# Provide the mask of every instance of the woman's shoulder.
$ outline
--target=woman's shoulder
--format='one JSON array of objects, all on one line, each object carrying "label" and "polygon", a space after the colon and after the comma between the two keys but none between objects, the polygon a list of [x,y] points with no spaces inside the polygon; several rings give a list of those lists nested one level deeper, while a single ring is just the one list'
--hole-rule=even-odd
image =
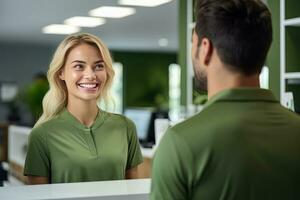
[{"label": "woman's shoulder", "polygon": [[37,125],[32,128],[32,132],[35,132],[33,133],[38,132],[36,133],[40,132],[44,132],[43,133],[47,132],[47,130],[51,129],[51,128],[56,126],[61,121],[58,116],[57,116],[53,118],[41,123]]},{"label": "woman's shoulder", "polygon": [[115,113],[113,113],[105,111],[108,117],[112,122],[117,123],[117,122],[120,123],[124,123],[128,126],[130,126],[130,127],[134,125],[134,122],[130,119],[124,115]]},{"label": "woman's shoulder", "polygon": [[30,140],[39,140],[44,141],[46,137],[46,133],[47,135],[46,130],[47,130],[44,125],[45,123],[46,122],[39,124],[35,126],[32,128],[29,136]]}]

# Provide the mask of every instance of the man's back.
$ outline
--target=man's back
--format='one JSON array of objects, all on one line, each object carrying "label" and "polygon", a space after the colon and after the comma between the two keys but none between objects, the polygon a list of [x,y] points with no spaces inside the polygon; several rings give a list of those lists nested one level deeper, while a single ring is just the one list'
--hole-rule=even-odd
[{"label": "man's back", "polygon": [[258,89],[235,89],[222,92],[211,99],[201,113],[170,129],[164,138],[155,158],[153,168],[153,188],[152,199],[269,199],[300,199],[300,193],[298,189],[300,185],[300,118],[295,114],[285,109],[277,102],[269,91]]}]

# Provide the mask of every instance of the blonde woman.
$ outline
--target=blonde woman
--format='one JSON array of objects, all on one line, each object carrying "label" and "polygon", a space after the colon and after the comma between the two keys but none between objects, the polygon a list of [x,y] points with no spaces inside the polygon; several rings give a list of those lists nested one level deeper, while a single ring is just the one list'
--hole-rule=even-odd
[{"label": "blonde woman", "polygon": [[98,108],[97,103],[98,100],[108,101],[108,92],[114,76],[111,57],[107,48],[99,38],[89,34],[80,34],[78,35],[72,35],[63,40],[57,49],[55,53],[47,74],[50,85],[50,89],[43,99],[43,114],[34,127],[29,138],[29,142],[24,171],[24,175],[28,176],[28,180],[29,184],[61,183],[91,181],[112,180],[128,178],[137,178],[137,167],[142,161],[141,153],[136,133],[136,128],[132,121],[123,116],[106,112]]}]

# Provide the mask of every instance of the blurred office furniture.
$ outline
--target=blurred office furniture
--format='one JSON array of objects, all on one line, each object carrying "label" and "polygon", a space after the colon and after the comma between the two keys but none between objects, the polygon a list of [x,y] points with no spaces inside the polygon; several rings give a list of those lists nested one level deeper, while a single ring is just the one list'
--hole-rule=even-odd
[{"label": "blurred office furniture", "polygon": [[284,106],[285,96],[286,92],[292,92],[294,99],[294,107],[296,112],[300,114],[300,61],[299,57],[300,47],[300,42],[299,38],[300,30],[299,28],[300,24],[300,2],[296,0],[280,0],[280,92],[281,102]]},{"label": "blurred office furniture", "polygon": [[[168,111],[164,111],[156,110],[152,108],[128,108],[124,110],[124,115],[126,116],[134,122],[136,126],[138,138],[141,145],[142,153],[144,161],[139,167],[139,178],[151,178],[152,160],[154,155],[155,149],[155,131],[157,130],[162,131],[166,129],[165,125],[166,125],[165,121],[169,121],[168,116]],[[159,125],[161,126],[155,128],[155,121],[160,119],[165,123]],[[160,135],[164,135],[161,132]]]},{"label": "blurred office furniture", "polygon": [[150,179],[137,179],[135,180],[122,180],[112,181],[90,182],[71,183],[63,184],[56,184],[36,185],[13,187],[4,187],[0,188],[0,200],[27,200],[31,199],[48,200],[52,199],[59,200],[67,199],[86,200],[126,200],[145,200],[149,199],[150,187]]},{"label": "blurred office furniture", "polygon": [[8,154],[8,124],[6,123],[0,123],[0,186],[3,186],[4,181],[7,181],[7,170],[4,166],[7,164]]},{"label": "blurred office furniture", "polygon": [[18,123],[20,120],[20,114],[18,108],[16,99],[17,99],[18,90],[19,90],[17,85],[16,82],[12,81],[0,81],[0,102],[1,104],[8,112],[5,117],[7,122],[12,123]]},{"label": "blurred office furniture", "polygon": [[148,144],[146,143],[150,142],[150,134],[151,134],[150,130],[152,113],[153,113],[152,109],[144,108],[126,108],[123,114],[133,121],[136,127],[137,131],[137,135],[140,142],[142,146]]},{"label": "blurred office furniture", "polygon": [[170,124],[170,123],[169,119],[165,118],[156,118],[154,122],[154,126],[155,140],[155,146],[156,148],[159,144],[163,136],[167,130]]},{"label": "blurred office furniture", "polygon": [[151,147],[153,148],[147,148],[141,147],[142,154],[144,159],[144,161],[139,167],[139,178],[151,178],[152,164],[153,158],[156,150],[158,146],[160,141],[165,133],[167,129],[170,125],[170,120],[166,118],[156,118],[154,122],[154,126],[155,144]]},{"label": "blurred office furniture", "polygon": [[155,148],[145,148],[141,147],[141,149],[144,161],[138,168],[139,178],[151,178],[152,162],[155,151]]},{"label": "blurred office furniture", "polygon": [[285,107],[293,111],[295,111],[294,104],[293,93],[291,92],[286,92],[283,96],[282,103]]},{"label": "blurred office furniture", "polygon": [[8,124],[6,123],[0,123],[0,154],[1,152],[0,157],[0,161],[7,161],[8,159]]},{"label": "blurred office furniture", "polygon": [[154,130],[155,132],[154,125],[155,119],[162,118],[168,119],[168,111],[160,110],[156,110],[152,108],[129,108],[125,109],[124,114],[126,116],[130,119],[135,123],[137,129],[137,133],[141,146],[145,147],[146,148],[151,148],[155,143],[155,135]]},{"label": "blurred office furniture", "polygon": [[29,134],[30,134],[31,128],[27,127],[12,125],[8,127],[8,157],[9,169],[8,180],[11,185],[21,185],[26,183],[26,178],[23,174],[23,169],[24,167],[27,150],[27,142]]}]

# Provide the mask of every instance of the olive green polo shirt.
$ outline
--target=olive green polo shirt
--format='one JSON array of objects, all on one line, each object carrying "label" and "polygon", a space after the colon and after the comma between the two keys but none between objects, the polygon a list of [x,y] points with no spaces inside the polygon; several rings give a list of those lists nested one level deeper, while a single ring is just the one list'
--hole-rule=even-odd
[{"label": "olive green polo shirt", "polygon": [[82,124],[65,108],[61,114],[57,117],[44,123],[37,127],[33,128],[29,138],[29,142],[24,171],[24,175],[28,175],[48,177],[51,183],[65,183],[72,182],[95,181],[124,179],[126,170],[135,167],[143,161],[135,127],[132,121],[121,115],[109,113],[101,110],[98,114],[94,123],[89,129]]},{"label": "olive green polo shirt", "polygon": [[300,199],[300,117],[280,105],[269,90],[249,88],[227,90],[219,93],[209,100],[202,112],[169,129],[163,138],[157,150],[153,163],[151,199],[164,200],[200,199],[209,200],[267,200]]}]

